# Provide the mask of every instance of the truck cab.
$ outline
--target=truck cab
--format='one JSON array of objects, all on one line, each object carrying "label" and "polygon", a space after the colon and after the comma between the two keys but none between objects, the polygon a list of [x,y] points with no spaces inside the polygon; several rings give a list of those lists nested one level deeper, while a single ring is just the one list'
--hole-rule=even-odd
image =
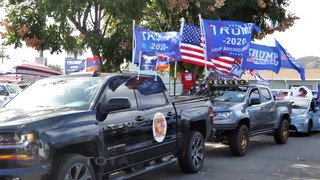
[{"label": "truck cab", "polygon": [[254,84],[250,84],[244,80],[210,80],[208,83],[207,88],[197,93],[198,94],[205,94],[210,97],[214,108],[215,120],[213,126],[216,130],[216,135],[215,142],[221,142],[229,146],[232,155],[241,156],[246,155],[249,145],[249,137],[264,134],[273,134],[275,142],[278,144],[284,144],[288,141],[291,107],[289,101],[276,102],[270,89],[266,86]]}]

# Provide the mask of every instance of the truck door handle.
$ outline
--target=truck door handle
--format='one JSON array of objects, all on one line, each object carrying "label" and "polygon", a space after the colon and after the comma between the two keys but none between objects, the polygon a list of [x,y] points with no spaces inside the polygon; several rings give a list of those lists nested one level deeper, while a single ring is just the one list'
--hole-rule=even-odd
[{"label": "truck door handle", "polygon": [[167,115],[168,116],[174,116],[176,114],[172,112],[168,112]]},{"label": "truck door handle", "polygon": [[137,121],[141,121],[145,120],[145,118],[141,116],[138,116],[138,118],[137,116],[135,120]]}]

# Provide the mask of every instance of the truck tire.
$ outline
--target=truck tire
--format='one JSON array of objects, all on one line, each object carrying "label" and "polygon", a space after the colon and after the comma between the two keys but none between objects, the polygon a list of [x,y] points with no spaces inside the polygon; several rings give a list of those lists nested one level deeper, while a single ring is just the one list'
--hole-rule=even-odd
[{"label": "truck tire", "polygon": [[84,156],[77,154],[65,154],[59,157],[58,157],[56,161],[53,165],[53,173],[52,175],[54,176],[53,180],[76,179],[78,179],[95,180],[95,173],[89,159]]},{"label": "truck tire", "polygon": [[205,150],[204,139],[201,133],[196,131],[192,131],[191,133],[190,131],[190,138],[188,142],[188,143],[183,151],[182,155],[178,156],[178,163],[181,170],[185,172],[191,173],[195,173],[199,171],[202,167],[204,160],[205,154]]},{"label": "truck tire", "polygon": [[312,120],[309,120],[308,123],[308,129],[306,135],[309,136],[311,135],[312,124]]},{"label": "truck tire", "polygon": [[288,139],[289,133],[289,125],[288,120],[284,119],[283,119],[281,123],[281,125],[274,133],[274,139],[277,144],[286,144]]},{"label": "truck tire", "polygon": [[239,124],[237,128],[231,134],[229,145],[229,147],[231,154],[237,156],[241,156],[245,155],[248,149],[250,141],[249,140],[249,131],[246,125],[242,124]]}]

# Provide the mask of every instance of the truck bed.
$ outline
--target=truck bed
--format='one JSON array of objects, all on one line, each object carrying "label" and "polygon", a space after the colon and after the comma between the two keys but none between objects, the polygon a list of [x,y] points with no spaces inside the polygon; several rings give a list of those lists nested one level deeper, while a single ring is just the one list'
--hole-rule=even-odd
[{"label": "truck bed", "polygon": [[205,96],[195,95],[191,95],[193,96],[171,96],[171,101],[174,103],[184,103],[192,101],[204,101],[209,100],[209,98]]}]

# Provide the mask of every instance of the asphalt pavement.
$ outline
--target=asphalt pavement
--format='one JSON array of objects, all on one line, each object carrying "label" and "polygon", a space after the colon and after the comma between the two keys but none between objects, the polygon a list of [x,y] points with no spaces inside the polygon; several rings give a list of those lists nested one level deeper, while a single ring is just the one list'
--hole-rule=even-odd
[{"label": "asphalt pavement", "polygon": [[177,180],[181,179],[186,180],[204,180],[208,179],[223,180],[302,180],[320,180],[320,133],[313,133],[310,137],[291,133],[287,144],[283,145],[279,145],[274,142],[273,136],[267,135],[259,136],[251,138],[249,150],[245,156],[241,157],[237,157],[231,156],[228,147],[219,143],[206,143],[206,157],[204,165],[201,171],[195,174],[186,174],[180,171],[177,163],[173,165],[161,168],[148,173],[142,176],[135,178],[135,180],[154,180],[173,179]]}]

